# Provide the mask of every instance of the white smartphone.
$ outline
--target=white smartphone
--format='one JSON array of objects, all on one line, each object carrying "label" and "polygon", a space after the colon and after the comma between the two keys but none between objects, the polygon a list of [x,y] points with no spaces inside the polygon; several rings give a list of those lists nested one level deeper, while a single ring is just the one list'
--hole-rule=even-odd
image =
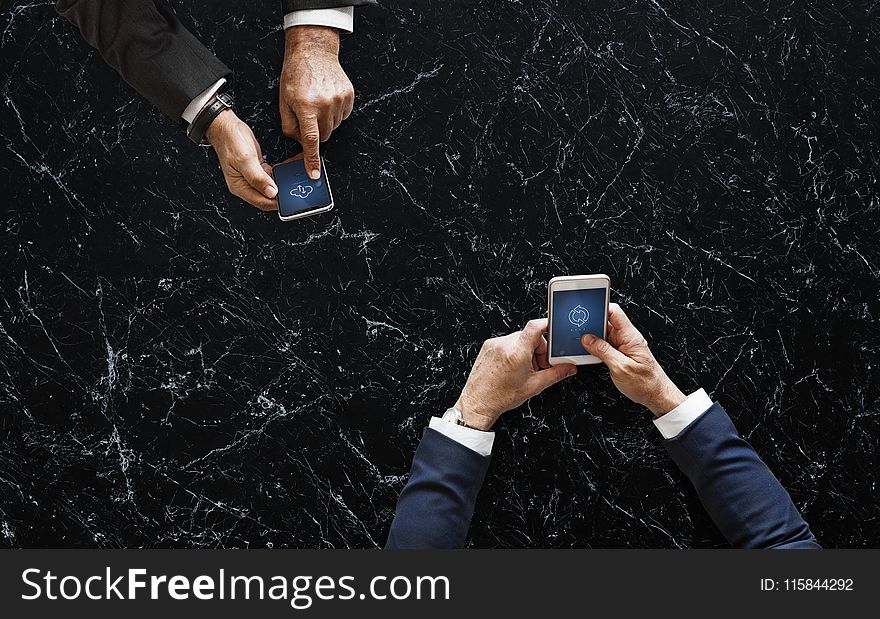
[{"label": "white smartphone", "polygon": [[281,221],[288,221],[332,210],[334,206],[325,164],[321,160],[321,177],[314,181],[307,176],[303,159],[293,161],[279,164],[273,167],[273,176],[278,188],[277,202],[279,207],[278,214]]},{"label": "white smartphone", "polygon": [[567,363],[582,365],[600,363],[599,359],[587,353],[580,342],[581,336],[588,332],[605,340],[608,317],[608,308],[610,292],[610,278],[605,274],[554,277],[548,283],[548,360],[551,365]]}]

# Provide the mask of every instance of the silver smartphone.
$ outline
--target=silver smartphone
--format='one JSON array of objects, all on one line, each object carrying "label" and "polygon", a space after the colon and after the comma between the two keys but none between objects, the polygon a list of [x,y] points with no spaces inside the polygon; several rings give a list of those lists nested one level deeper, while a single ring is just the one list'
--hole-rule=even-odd
[{"label": "silver smartphone", "polygon": [[289,221],[332,210],[334,206],[325,163],[321,160],[321,175],[319,179],[311,180],[306,172],[303,159],[279,164],[273,167],[273,177],[278,188],[278,193],[277,197],[279,218],[283,221]]},{"label": "silver smartphone", "polygon": [[567,363],[582,365],[600,363],[599,359],[587,353],[581,344],[581,336],[590,333],[605,340],[607,334],[608,310],[610,291],[610,278],[605,274],[583,275],[554,277],[548,284],[548,362],[552,365]]}]

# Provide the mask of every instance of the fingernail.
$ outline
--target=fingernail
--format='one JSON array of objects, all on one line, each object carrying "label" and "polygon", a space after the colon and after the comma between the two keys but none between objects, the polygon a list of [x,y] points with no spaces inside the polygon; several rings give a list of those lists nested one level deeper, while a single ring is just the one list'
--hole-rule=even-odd
[{"label": "fingernail", "polygon": [[314,180],[318,180],[320,177],[320,172],[318,168],[312,168],[309,173],[310,178]]},{"label": "fingernail", "polygon": [[264,191],[264,193],[269,199],[274,198],[277,194],[277,190],[275,187],[271,186],[267,186]]},{"label": "fingernail", "polygon": [[567,377],[570,377],[576,374],[577,372],[576,368],[573,368],[569,370],[567,374]]},{"label": "fingernail", "polygon": [[591,334],[584,334],[581,338],[581,342],[583,346],[587,346],[591,343],[594,336]]}]

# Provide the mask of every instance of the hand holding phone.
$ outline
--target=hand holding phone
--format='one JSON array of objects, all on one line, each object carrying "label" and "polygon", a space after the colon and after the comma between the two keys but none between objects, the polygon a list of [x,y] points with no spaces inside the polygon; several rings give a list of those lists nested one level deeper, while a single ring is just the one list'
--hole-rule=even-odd
[{"label": "hand holding phone", "polygon": [[600,359],[588,353],[581,343],[581,337],[588,333],[605,340],[608,317],[608,310],[610,287],[610,278],[603,274],[590,275],[555,277],[548,283],[548,315],[549,319],[548,342],[548,361],[551,366],[566,363],[581,365],[601,363]]},{"label": "hand holding phone", "polygon": [[647,341],[632,323],[619,305],[610,303],[608,319],[611,329],[606,340],[601,340],[589,335],[583,338],[583,346],[605,364],[608,368],[615,387],[625,396],[634,402],[644,405],[659,417],[671,411],[685,401],[686,397],[670,379],[656,360],[648,345]]},{"label": "hand holding phone", "polygon": [[462,421],[469,427],[487,432],[503,413],[521,405],[530,398],[542,392],[547,388],[576,373],[576,368],[571,365],[549,366],[547,360],[547,343],[544,338],[548,323],[546,318],[529,321],[522,330],[505,336],[485,340],[461,394],[453,408],[461,414]]},{"label": "hand holding phone", "polygon": [[329,184],[326,165],[322,162],[320,177],[315,180],[311,179],[306,172],[304,161],[301,155],[299,157],[276,165],[272,170],[274,179],[278,189],[277,197],[279,218],[283,221],[288,221],[328,211],[334,207],[333,199]]}]

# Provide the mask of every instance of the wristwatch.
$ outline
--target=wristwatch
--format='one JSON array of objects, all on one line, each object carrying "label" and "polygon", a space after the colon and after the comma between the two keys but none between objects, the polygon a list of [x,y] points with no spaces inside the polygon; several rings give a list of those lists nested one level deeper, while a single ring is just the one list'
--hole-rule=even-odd
[{"label": "wristwatch", "polygon": [[231,93],[223,92],[215,95],[208,104],[206,104],[193,120],[189,126],[187,131],[187,135],[191,141],[199,145],[206,145],[210,143],[204,138],[208,128],[215,118],[224,110],[233,108],[234,104],[234,100]]},{"label": "wristwatch", "polygon": [[463,418],[463,414],[454,406],[447,409],[443,415],[442,420],[472,429],[476,429],[466,423]]}]

